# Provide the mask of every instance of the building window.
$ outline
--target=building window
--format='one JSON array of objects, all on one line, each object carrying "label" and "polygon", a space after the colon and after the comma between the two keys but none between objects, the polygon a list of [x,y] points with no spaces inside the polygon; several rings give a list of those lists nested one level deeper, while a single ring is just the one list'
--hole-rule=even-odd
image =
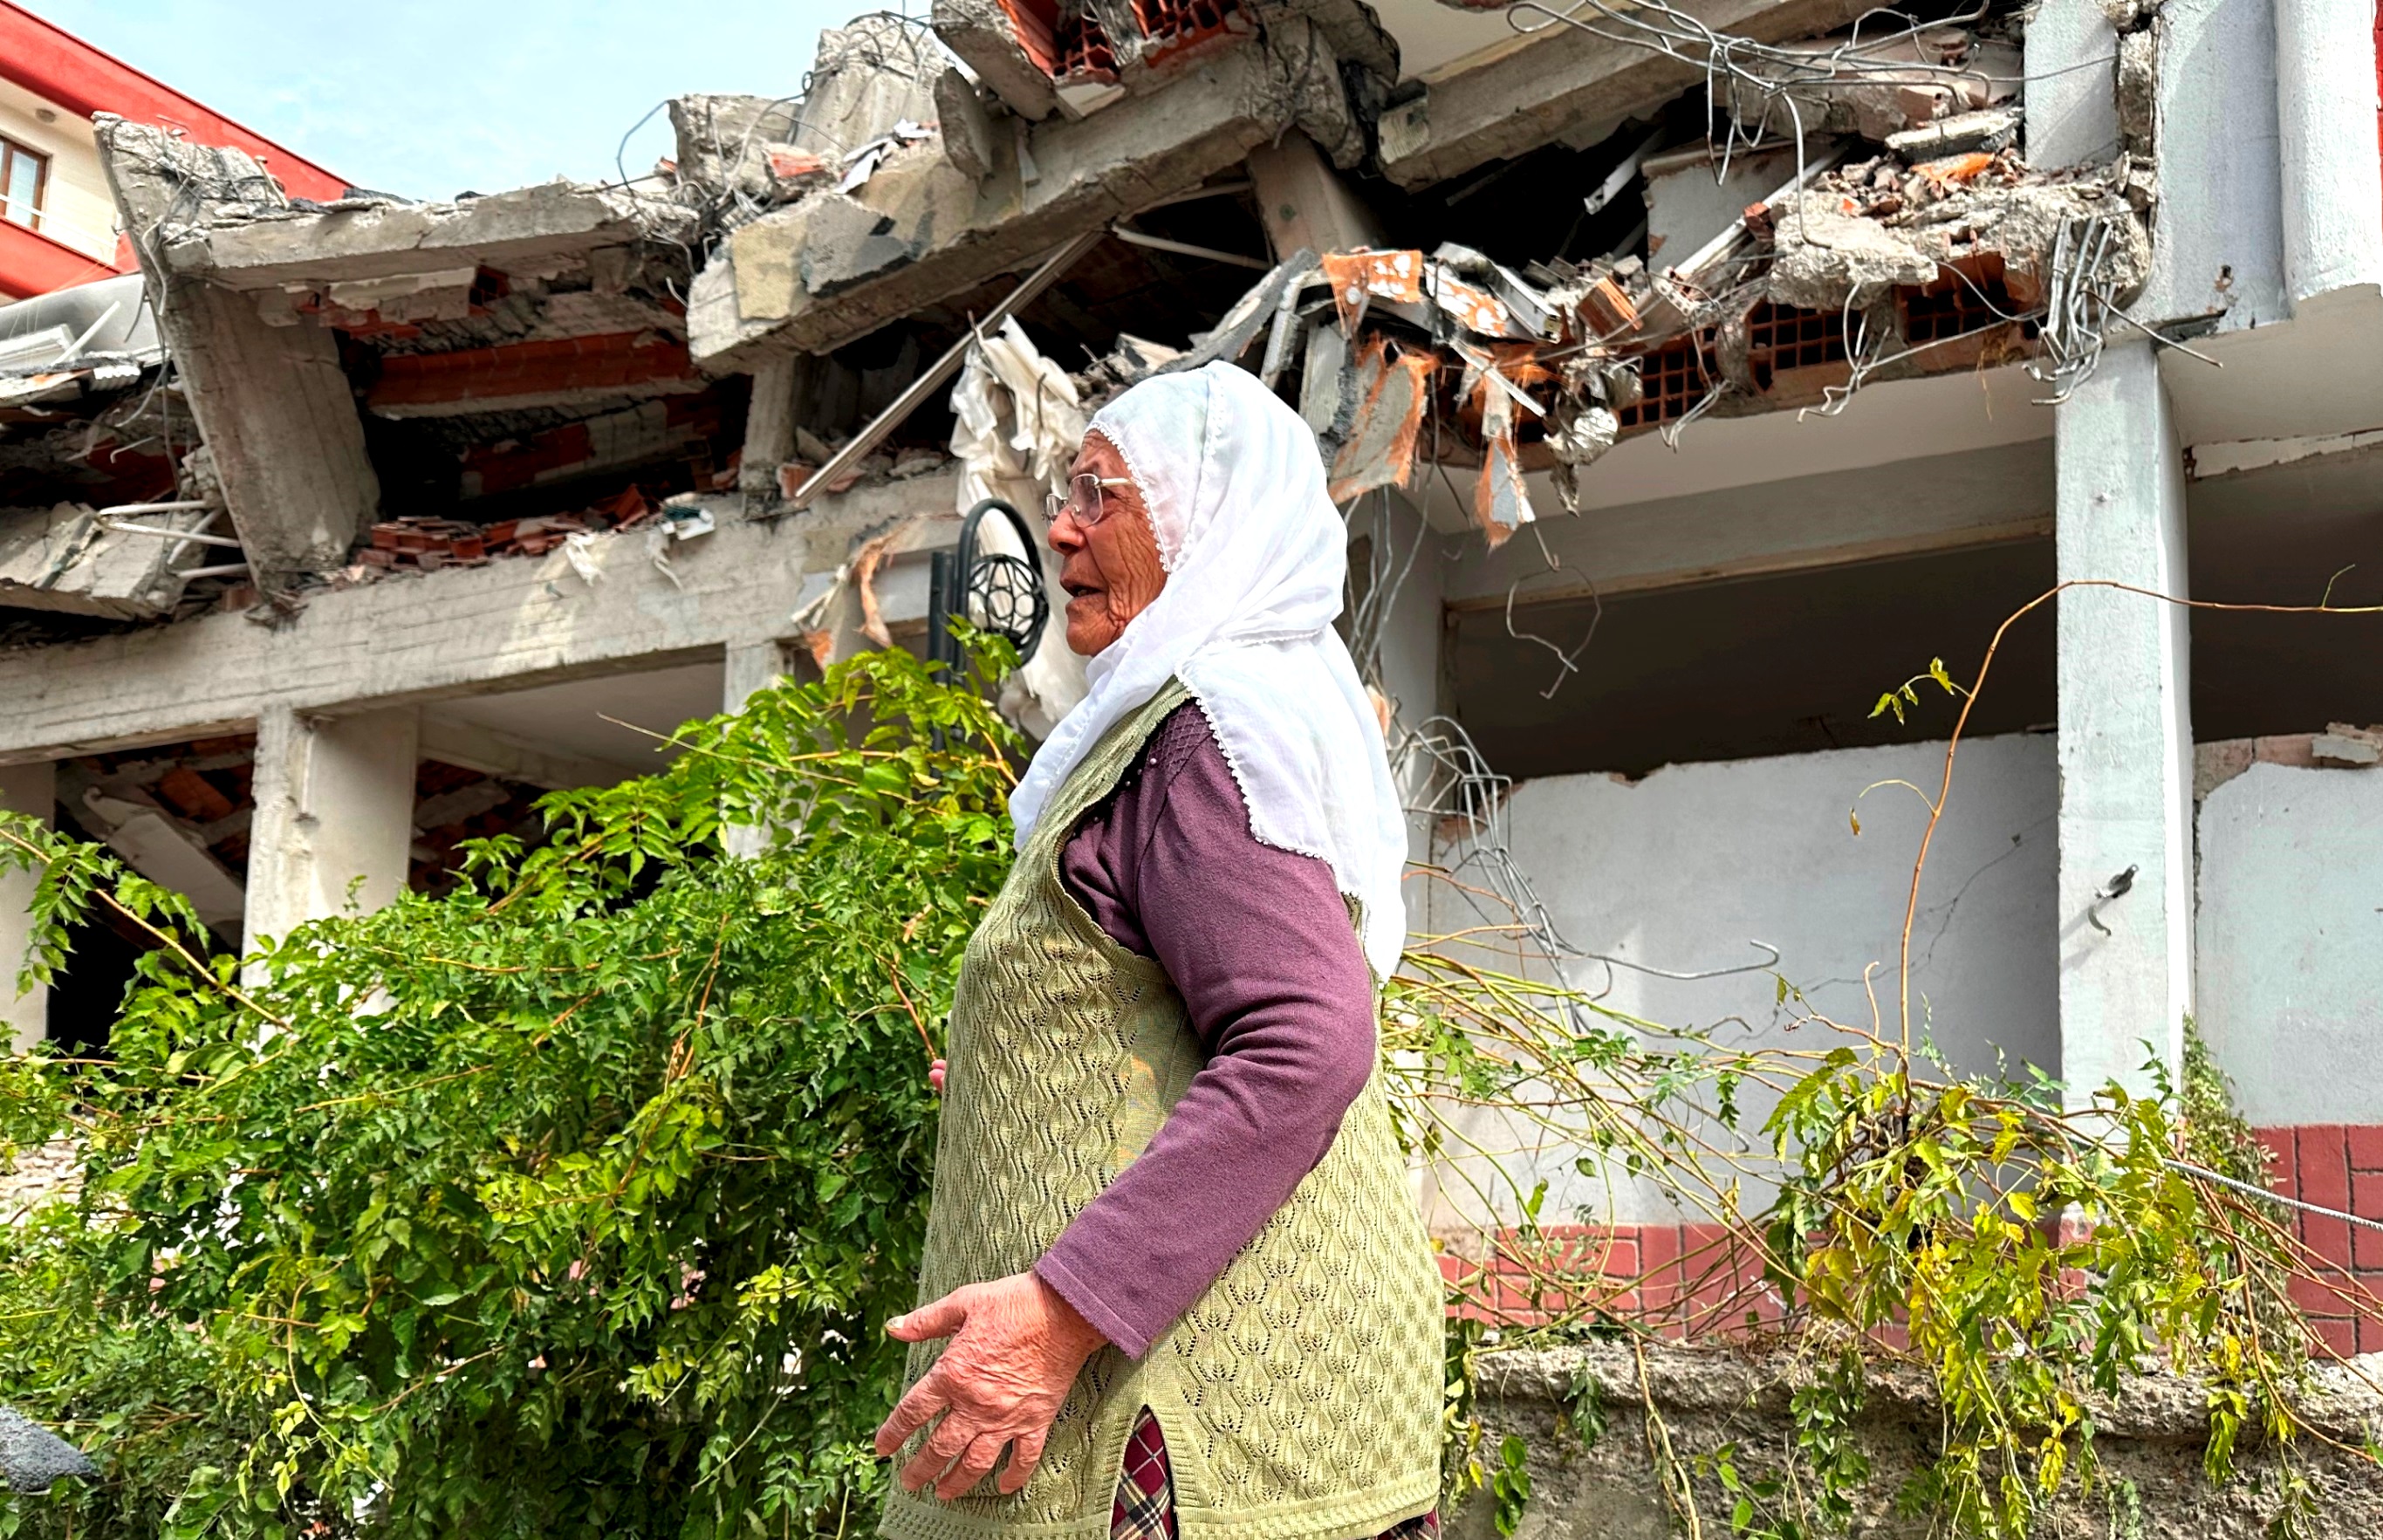
[{"label": "building window", "polygon": [[10,140],[0,138],[0,216],[14,223],[32,228],[40,228],[50,157]]}]

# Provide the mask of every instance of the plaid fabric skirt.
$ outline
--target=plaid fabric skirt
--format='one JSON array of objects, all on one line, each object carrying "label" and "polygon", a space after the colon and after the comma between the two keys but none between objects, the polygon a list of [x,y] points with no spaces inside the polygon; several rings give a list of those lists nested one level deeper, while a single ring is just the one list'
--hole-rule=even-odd
[{"label": "plaid fabric skirt", "polygon": [[[1177,1540],[1178,1532],[1174,1509],[1170,1470],[1160,1427],[1147,1408],[1142,1412],[1128,1445],[1113,1505],[1111,1540]],[[1437,1540],[1439,1531],[1436,1513],[1429,1513],[1401,1522],[1383,1534],[1379,1540]]]}]

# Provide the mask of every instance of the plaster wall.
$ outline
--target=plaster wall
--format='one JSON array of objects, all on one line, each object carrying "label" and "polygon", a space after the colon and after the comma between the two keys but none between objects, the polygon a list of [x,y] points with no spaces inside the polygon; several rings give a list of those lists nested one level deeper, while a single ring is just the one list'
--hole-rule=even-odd
[{"label": "plaster wall", "polygon": [[2377,1023],[2383,1020],[2383,770],[2306,768],[2257,762],[2209,793],[2199,812],[2198,1026],[2234,1082],[2241,1108],[2254,1127],[2383,1124],[2383,1074],[2377,1071]]},{"label": "plaster wall", "polygon": [[[1862,976],[1871,967],[1884,1031],[1895,1032],[1897,944],[1925,807],[1909,787],[1936,788],[1944,772],[1945,745],[1934,743],[1664,768],[1634,784],[1601,773],[1551,777],[1518,784],[1509,804],[1513,853],[1567,941],[1580,951],[1674,974],[1741,969],[1721,977],[1681,981],[1585,958],[1571,965],[1572,980],[1612,1009],[1671,1026],[1704,1028],[1729,1043],[1833,1044],[1825,1026],[1792,1027],[1793,1010],[1776,998],[1781,975],[1829,1018],[1868,1029],[1873,1019]],[[1992,1073],[1999,1051],[2011,1064],[2058,1067],[2055,832],[2058,795],[2054,740],[2047,735],[2017,734],[1972,741],[1960,750],[1955,792],[1929,859],[1913,934],[1911,988],[1914,1041],[1929,1038],[1957,1068]],[[1525,1192],[1542,1177],[1550,1184],[1542,1219],[1660,1223],[1678,1218],[1648,1184],[1580,1175],[1569,1148],[1512,1164]],[[1489,1216],[1452,1185],[1439,1189],[1431,1220],[1445,1230]],[[1768,1108],[1749,1102],[1745,1127],[1757,1128]]]}]

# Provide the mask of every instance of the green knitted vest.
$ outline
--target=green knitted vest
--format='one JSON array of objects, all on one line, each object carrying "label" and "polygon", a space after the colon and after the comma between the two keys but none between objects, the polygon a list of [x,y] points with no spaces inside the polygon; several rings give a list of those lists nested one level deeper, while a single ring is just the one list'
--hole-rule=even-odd
[{"label": "green knitted vest", "polygon": [[[1003,1498],[989,1481],[954,1503],[893,1490],[880,1532],[897,1540],[974,1540],[987,1536],[1105,1540],[1125,1447],[1139,1410],[1149,1406],[1165,1433],[1184,1540],[1342,1540],[1373,1535],[1432,1507],[1438,1490],[1442,1348],[1441,1287],[1377,1074],[1350,1108],[1327,1156],[1210,1288],[1137,1362],[1106,1347],[1087,1362],[1056,1422],[1041,1466],[1020,1493]],[[1144,708],[1109,732],[1053,799],[968,946],[956,996],[920,1300],[1030,1269],[1075,1216],[1145,1147],[1204,1059],[1182,1002],[1157,963],[1117,946],[1061,885],[1061,848],[1084,813],[1110,792],[1185,690],[1173,682]],[[940,1341],[912,1348],[908,1378],[915,1383],[940,1353]]]}]

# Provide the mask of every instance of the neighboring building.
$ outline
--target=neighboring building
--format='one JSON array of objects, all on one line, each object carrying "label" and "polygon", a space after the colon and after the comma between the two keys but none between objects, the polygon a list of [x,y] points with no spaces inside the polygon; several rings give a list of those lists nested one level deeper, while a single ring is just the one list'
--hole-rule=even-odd
[{"label": "neighboring building", "polygon": [[0,304],[133,270],[133,253],[118,233],[116,205],[103,170],[92,123],[93,113],[111,113],[132,121],[179,129],[199,143],[233,145],[256,155],[294,196],[329,201],[341,195],[343,181],[13,4],[0,0]]},{"label": "neighboring building", "polygon": [[[1394,709],[1390,743],[1415,805],[1415,852],[1525,906],[1538,955],[1624,1012],[1800,1043],[1772,968],[1841,1021],[1899,1015],[1892,981],[1925,795],[1936,791],[1956,702],[1925,676],[1934,657],[1967,682],[2000,622],[2058,582],[2080,583],[2011,626],[1970,723],[1912,931],[1914,1030],[1965,1069],[2035,1066],[2083,1092],[2175,1062],[2195,1016],[2303,1193],[2383,1214],[2383,619],[2182,610],[2155,595],[2253,606],[2383,603],[2383,210],[2374,6],[2364,0],[2058,0],[1898,32],[1860,0],[1721,0],[1696,14],[1741,38],[1710,88],[1698,34],[1663,6],[1581,13],[1594,30],[1424,0],[1154,0],[1130,6],[937,0],[932,31],[882,16],[826,35],[804,101],[682,97],[675,162],[636,188],[549,186],[439,204],[296,205],[236,154],[124,125],[98,135],[165,320],[180,392],[131,391],[142,373],[0,376],[1,779],[13,806],[68,819],[251,938],[440,877],[456,840],[519,824],[538,788],[615,780],[654,761],[631,722],[662,728],[861,647],[923,642],[932,559],[987,487],[1033,508],[1034,476],[1099,398],[1172,359],[1239,359],[1301,403],[1352,509],[1353,650]],[[1548,1211],[1594,1218],[1653,1276],[1698,1238],[1644,1183],[1578,1168],[1552,1151]],[[94,934],[50,1001],[19,1001],[19,1030],[92,1039],[131,942]],[[1014,695],[1025,721],[1063,709],[1071,685],[1052,644]],[[172,540],[106,529],[99,507],[171,502]],[[913,388],[977,326],[989,339],[956,392]],[[1419,930],[1477,923],[1452,889],[1419,884]],[[2349,1267],[2348,1227],[2312,1221],[2309,1242]],[[2338,1320],[2330,1339],[2383,1346],[2383,1323]],[[1445,1228],[1504,1219],[1442,1195]],[[1905,711],[1871,708],[1916,677]]]}]

